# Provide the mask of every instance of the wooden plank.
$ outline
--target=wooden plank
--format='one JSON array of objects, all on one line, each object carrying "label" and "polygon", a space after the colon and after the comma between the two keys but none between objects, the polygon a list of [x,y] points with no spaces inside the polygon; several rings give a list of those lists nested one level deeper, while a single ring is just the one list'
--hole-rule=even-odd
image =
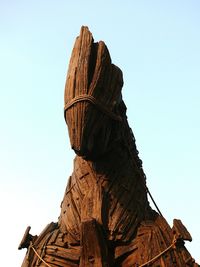
[{"label": "wooden plank", "polygon": [[172,229],[177,238],[182,238],[180,239],[186,240],[191,242],[192,240],[192,238],[190,234],[186,228],[183,224],[181,220],[177,219],[174,219],[173,222],[173,227]]},{"label": "wooden plank", "polygon": [[[74,171],[69,180],[61,206],[61,213],[58,224],[50,223],[35,240],[29,233],[29,227],[27,230],[20,246],[29,248],[23,267],[33,266],[44,267],[38,254],[53,267],[98,267],[119,266],[123,267],[134,266],[171,267],[196,266],[185,246],[183,239],[191,241],[191,236],[180,220],[174,220],[174,225],[172,229],[163,217],[152,211],[149,205],[147,197],[146,177],[142,168],[142,162],[139,158],[134,136],[129,126],[126,115],[126,107],[122,99],[121,91],[123,84],[123,78],[122,71],[112,63],[108,49],[103,40],[95,44],[91,33],[87,27],[82,27],[80,34],[75,43],[70,61],[65,88],[65,117],[68,128],[71,145],[77,155],[74,164]],[[179,241],[178,245],[173,243],[174,235]],[[31,240],[37,252],[34,254],[33,247],[29,246]]]},{"label": "wooden plank", "polygon": [[86,221],[82,222],[81,231],[81,241],[82,253],[80,261],[80,267],[107,267],[109,266],[107,260],[107,246],[104,238],[100,228],[95,219],[89,219]]},{"label": "wooden plank", "polygon": [[47,254],[55,257],[56,258],[62,258],[64,260],[69,260],[73,261],[77,263],[79,263],[80,255],[80,248],[79,246],[76,250],[76,247],[68,248],[61,247],[54,245],[55,246],[50,245],[47,245],[46,248],[46,252]]}]

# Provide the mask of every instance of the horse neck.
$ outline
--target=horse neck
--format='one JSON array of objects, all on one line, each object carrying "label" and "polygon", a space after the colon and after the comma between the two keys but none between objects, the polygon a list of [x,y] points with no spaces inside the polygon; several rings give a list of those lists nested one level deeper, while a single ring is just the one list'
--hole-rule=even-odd
[{"label": "horse neck", "polygon": [[68,230],[72,229],[74,233],[80,233],[80,223],[90,218],[97,220],[104,228],[108,230],[108,240],[118,240],[129,241],[135,233],[140,222],[148,218],[150,210],[146,192],[144,175],[141,168],[141,162],[138,157],[134,138],[127,123],[121,126],[122,132],[121,139],[115,139],[110,146],[110,149],[102,157],[92,161],[84,159],[77,155],[74,162],[74,170],[72,175],[69,180],[68,184],[61,207],[60,225],[65,225]]},{"label": "horse neck", "polygon": [[98,180],[105,180],[109,182],[104,183],[105,190],[112,190],[110,184],[118,184],[121,188],[125,188],[130,195],[139,203],[141,209],[148,209],[149,205],[147,198],[146,183],[145,175],[142,168],[142,162],[139,158],[134,136],[129,126],[126,117],[121,126],[121,138],[116,141],[116,139],[110,146],[110,150],[104,155],[99,159],[90,163],[96,176],[101,178]]}]

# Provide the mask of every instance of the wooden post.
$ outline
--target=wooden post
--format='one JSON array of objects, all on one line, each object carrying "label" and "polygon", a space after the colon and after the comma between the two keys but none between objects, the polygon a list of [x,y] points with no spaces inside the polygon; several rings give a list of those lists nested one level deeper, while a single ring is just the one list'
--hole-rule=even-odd
[{"label": "wooden post", "polygon": [[91,218],[86,221],[82,222],[81,229],[81,244],[82,250],[80,262],[80,267],[108,267],[107,252],[107,246],[104,238],[103,233],[100,227],[95,219]]}]

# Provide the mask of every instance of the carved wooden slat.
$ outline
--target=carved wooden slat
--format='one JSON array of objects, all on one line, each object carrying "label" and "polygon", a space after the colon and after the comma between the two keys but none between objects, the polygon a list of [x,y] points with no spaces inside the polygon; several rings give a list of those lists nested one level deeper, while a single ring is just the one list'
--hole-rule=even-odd
[{"label": "carved wooden slat", "polygon": [[81,239],[82,253],[80,263],[80,267],[108,267],[107,250],[106,242],[105,241],[100,228],[96,221],[93,219],[89,219],[86,221],[82,222],[81,233]]},{"label": "carved wooden slat", "polygon": [[[71,247],[73,248],[65,248],[58,246],[48,245],[46,248],[46,254],[50,255],[48,256],[53,256],[55,258],[58,258],[63,261],[67,261],[69,259],[73,262],[79,263],[80,255],[80,248],[78,249]],[[56,257],[55,256],[56,254]]]},{"label": "carved wooden slat", "polygon": [[77,38],[73,49],[66,80],[65,93],[65,119],[68,127],[71,146],[77,155],[75,159],[73,172],[68,181],[61,206],[61,211],[58,223],[50,223],[38,237],[30,235],[27,230],[20,247],[27,246],[29,250],[21,267],[42,267],[46,266],[57,267],[130,267],[142,266],[161,267],[198,267],[185,247],[182,239],[191,241],[191,236],[180,220],[174,220],[174,225],[172,229],[164,218],[150,208],[147,196],[146,178],[142,166],[142,162],[139,158],[134,136],[128,122],[126,114],[126,107],[123,101],[121,92],[123,84],[123,78],[122,71],[112,63],[108,49],[103,41],[95,43],[91,34],[87,27],[82,27],[80,34]]},{"label": "carved wooden slat", "polygon": [[172,228],[177,237],[183,239],[183,240],[187,240],[191,242],[192,240],[192,238],[190,234],[186,228],[182,223],[181,220],[175,219],[173,221],[173,228]]}]

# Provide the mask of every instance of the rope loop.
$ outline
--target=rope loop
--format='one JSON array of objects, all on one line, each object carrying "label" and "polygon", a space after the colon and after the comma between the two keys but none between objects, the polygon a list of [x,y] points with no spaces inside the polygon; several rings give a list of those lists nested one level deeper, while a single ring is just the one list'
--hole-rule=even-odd
[{"label": "rope loop", "polygon": [[87,101],[93,104],[94,105],[104,113],[114,120],[121,121],[122,121],[122,118],[118,115],[113,112],[101,103],[94,97],[91,95],[86,94],[82,94],[82,95],[77,96],[67,103],[65,104],[64,109],[65,112],[71,107],[75,104],[80,102]]}]

